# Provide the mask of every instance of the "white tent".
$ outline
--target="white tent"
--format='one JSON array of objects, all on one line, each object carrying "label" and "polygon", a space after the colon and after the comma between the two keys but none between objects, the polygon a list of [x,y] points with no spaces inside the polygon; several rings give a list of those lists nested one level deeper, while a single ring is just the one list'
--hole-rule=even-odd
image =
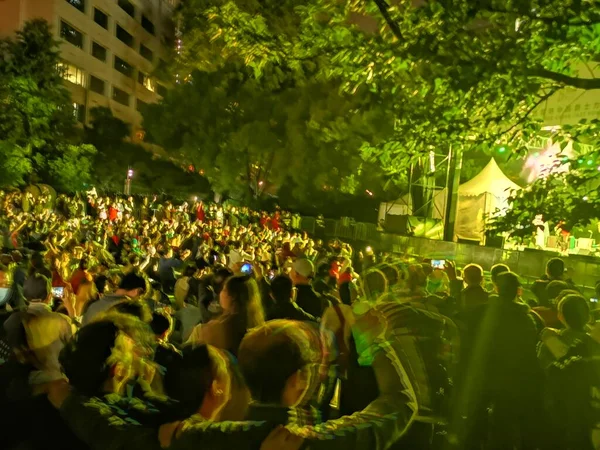
[{"label": "white tent", "polygon": [[457,215],[455,227],[455,234],[457,238],[462,239],[476,240],[482,242],[484,241],[484,227],[486,217],[502,214],[508,207],[507,200],[512,191],[522,189],[501,171],[493,157],[483,170],[471,180],[459,186]]}]

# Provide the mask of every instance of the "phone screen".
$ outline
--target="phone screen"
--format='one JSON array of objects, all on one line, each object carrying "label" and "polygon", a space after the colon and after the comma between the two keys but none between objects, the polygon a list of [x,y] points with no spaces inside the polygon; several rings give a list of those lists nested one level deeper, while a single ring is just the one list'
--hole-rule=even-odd
[{"label": "phone screen", "polygon": [[242,265],[241,269],[241,273],[247,275],[251,274],[252,272],[252,265],[248,263],[246,263]]},{"label": "phone screen", "polygon": [[598,298],[592,298],[591,297],[590,302],[594,303],[598,303]]},{"label": "phone screen", "polygon": [[64,287],[53,287],[52,290],[52,296],[56,298],[63,298],[64,294]]},{"label": "phone screen", "polygon": [[432,260],[431,262],[431,266],[435,269],[444,269],[445,267],[445,260]]}]

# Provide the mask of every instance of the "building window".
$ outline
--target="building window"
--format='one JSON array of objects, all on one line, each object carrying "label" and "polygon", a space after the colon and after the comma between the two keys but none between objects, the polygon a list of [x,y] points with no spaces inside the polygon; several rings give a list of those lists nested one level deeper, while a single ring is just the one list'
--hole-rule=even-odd
[{"label": "building window", "polygon": [[128,46],[133,48],[134,44],[134,39],[132,35],[130,34],[124,29],[121,26],[117,25],[116,30],[116,34],[117,38]]},{"label": "building window", "polygon": [[121,73],[129,77],[133,77],[133,72],[134,70],[132,66],[128,63],[117,56],[115,54],[114,61],[114,68]]},{"label": "building window", "polygon": [[95,23],[102,27],[106,29],[108,29],[108,15],[96,8],[94,8],[94,19]]},{"label": "building window", "polygon": [[142,15],[142,18],[141,23],[143,28],[149,33],[153,35],[155,34],[155,27],[152,21],[149,19],[144,15]]},{"label": "building window", "polygon": [[104,62],[106,62],[107,56],[107,49],[99,44],[93,41],[92,46],[92,56]]},{"label": "building window", "polygon": [[130,98],[129,94],[128,94],[124,91],[113,86],[113,94],[112,96],[113,100],[123,105],[128,106],[129,106]]},{"label": "building window", "polygon": [[147,103],[139,99],[137,99],[136,102],[136,107],[137,111],[141,112],[144,107],[147,106]]},{"label": "building window", "polygon": [[79,48],[83,48],[83,34],[67,23],[61,20],[61,25],[60,34],[63,39],[75,46]]},{"label": "building window", "polygon": [[138,83],[142,85],[147,89],[152,92],[155,92],[156,88],[156,86],[153,80],[148,76],[147,75],[140,71],[139,73],[138,71]]},{"label": "building window", "polygon": [[66,1],[80,11],[85,13],[85,0],[66,0]]},{"label": "building window", "polygon": [[102,95],[106,95],[106,91],[105,88],[106,83],[102,80],[94,76],[90,76],[90,90],[94,92]]},{"label": "building window", "polygon": [[132,17],[135,17],[135,6],[128,0],[118,0],[118,4],[126,13]]},{"label": "building window", "polygon": [[157,83],[155,85],[156,91],[160,96],[165,97],[167,92],[167,88]]},{"label": "building window", "polygon": [[73,103],[73,111],[74,117],[77,121],[81,123],[85,123],[86,114],[86,110],[85,105],[80,104],[76,103]]},{"label": "building window", "polygon": [[58,69],[60,74],[62,78],[74,84],[86,87],[85,86],[85,75],[83,71],[74,65],[63,62],[59,62],[58,65]]},{"label": "building window", "polygon": [[142,44],[140,44],[140,52],[141,56],[148,60],[152,62],[153,60],[153,52],[149,48]]}]

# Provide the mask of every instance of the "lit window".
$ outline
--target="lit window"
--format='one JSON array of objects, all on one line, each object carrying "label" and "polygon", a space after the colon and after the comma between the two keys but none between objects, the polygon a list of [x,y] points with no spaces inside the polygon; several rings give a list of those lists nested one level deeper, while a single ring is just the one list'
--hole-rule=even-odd
[{"label": "lit window", "polygon": [[77,67],[73,65],[64,62],[60,62],[58,65],[58,69],[61,77],[70,82],[77,85],[84,86],[85,88],[85,75],[83,71]]},{"label": "lit window", "polygon": [[62,38],[73,45],[79,48],[83,48],[83,34],[67,23],[61,20],[61,25],[60,32],[61,38]]},{"label": "lit window", "polygon": [[86,110],[85,105],[80,104],[76,103],[73,103],[73,111],[74,117],[77,121],[81,123],[85,123],[85,119],[86,113],[85,115]]},{"label": "lit window", "polygon": [[142,72],[140,71],[138,74],[138,83],[142,85],[147,89],[152,92],[156,92],[156,86],[153,80],[148,76]]},{"label": "lit window", "polygon": [[77,9],[82,12],[85,12],[85,0],[66,0],[66,1]]}]

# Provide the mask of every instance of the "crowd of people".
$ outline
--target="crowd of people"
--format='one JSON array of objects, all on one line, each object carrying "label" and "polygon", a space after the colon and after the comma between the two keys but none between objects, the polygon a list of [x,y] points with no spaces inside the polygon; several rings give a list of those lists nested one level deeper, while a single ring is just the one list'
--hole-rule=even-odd
[{"label": "crowd of people", "polygon": [[301,232],[299,217],[283,212],[268,213],[198,201],[176,204],[152,198],[107,198],[92,191],[81,197],[0,193],[0,225],[5,245],[0,260],[0,402],[4,419],[3,448],[10,449],[283,449],[555,449],[588,450],[600,448],[600,328],[595,325],[597,299],[587,299],[567,277],[564,260],[552,259],[530,290],[535,300],[524,301],[521,279],[504,264],[495,265],[488,274],[476,263],[459,269],[451,262],[359,250],[336,240],[325,242]]}]

